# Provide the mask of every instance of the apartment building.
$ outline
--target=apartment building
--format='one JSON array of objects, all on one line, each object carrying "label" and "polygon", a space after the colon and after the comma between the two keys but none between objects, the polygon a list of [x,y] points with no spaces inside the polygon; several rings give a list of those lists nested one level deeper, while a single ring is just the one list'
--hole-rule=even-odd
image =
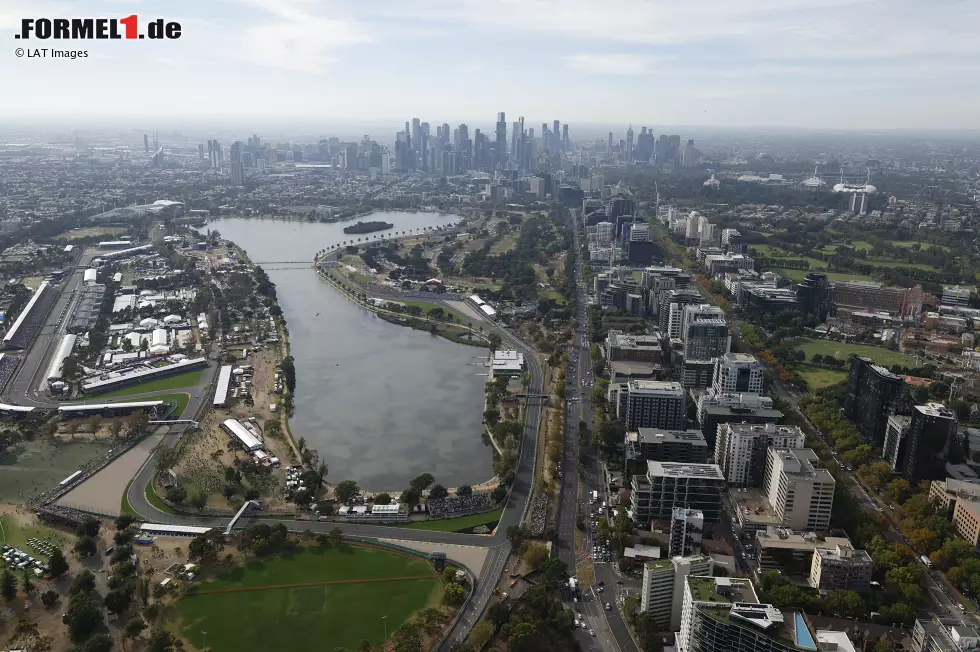
[{"label": "apartment building", "polygon": [[664,631],[677,631],[680,626],[685,581],[688,576],[710,576],[714,566],[711,559],[707,554],[687,557],[675,557],[645,563],[643,569],[643,580],[641,592],[641,610],[651,615],[659,627]]},{"label": "apartment building", "polygon": [[753,355],[730,352],[716,358],[712,383],[712,388],[715,394],[719,395],[728,394],[762,394],[764,386],[764,367]]},{"label": "apartment building", "polygon": [[833,503],[835,483],[833,476],[825,469],[817,467],[818,457],[812,449],[793,449],[769,448],[767,457],[764,482],[764,490],[775,514],[783,525],[794,530],[819,531],[828,531]]},{"label": "apartment building", "polygon": [[838,546],[833,549],[818,549],[814,551],[809,579],[810,586],[818,589],[822,592],[838,589],[844,589],[864,594],[870,591],[873,572],[873,563],[869,554],[864,550],[855,550],[849,546]]},{"label": "apartment building", "polygon": [[633,474],[646,472],[646,460],[656,460],[668,462],[691,463],[709,463],[712,454],[701,432],[697,430],[667,430],[651,428],[640,428],[636,431],[628,431],[625,436],[625,476],[630,478]]},{"label": "apartment building", "polygon": [[678,382],[660,381],[630,380],[626,385],[626,394],[624,399],[621,389],[618,399],[621,407],[625,406],[625,414],[620,408],[618,417],[626,423],[627,430],[636,430],[640,428],[658,428],[668,430],[684,430],[686,420],[685,405],[685,390]]},{"label": "apartment building", "polygon": [[769,449],[773,447],[783,449],[800,449],[804,447],[805,435],[798,426],[769,424],[727,423],[719,426],[715,449],[714,460],[721,468],[730,487],[761,487],[763,483]]},{"label": "apartment building", "polygon": [[700,553],[704,528],[704,513],[695,509],[675,508],[672,513],[669,540],[668,557],[672,558],[678,556],[688,556]]},{"label": "apartment building", "polygon": [[687,464],[653,461],[647,461],[646,475],[633,475],[631,483],[631,500],[630,515],[639,527],[647,529],[653,521],[670,522],[675,508],[695,509],[702,511],[705,522],[719,522],[721,509],[721,498],[725,488],[725,478],[716,464]]}]

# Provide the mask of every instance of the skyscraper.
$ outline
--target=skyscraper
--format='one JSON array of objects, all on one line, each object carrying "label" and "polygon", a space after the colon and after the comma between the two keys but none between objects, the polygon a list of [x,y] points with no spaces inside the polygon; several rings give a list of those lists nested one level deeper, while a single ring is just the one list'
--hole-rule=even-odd
[{"label": "skyscraper", "polygon": [[505,112],[499,112],[496,127],[495,167],[499,170],[504,169],[507,158],[506,125]]},{"label": "skyscraper", "polygon": [[242,145],[241,141],[237,141],[232,145],[230,154],[231,162],[231,183],[235,186],[244,186],[244,163],[242,155]]},{"label": "skyscraper", "polygon": [[610,153],[613,151],[613,132],[609,132],[608,137],[607,152]]},{"label": "skyscraper", "polygon": [[204,151],[204,144],[199,144],[199,158],[202,162],[203,161],[205,160]]},{"label": "skyscraper", "polygon": [[562,146],[566,153],[569,149],[569,128],[567,123],[563,125],[563,136],[562,140],[563,144]]},{"label": "skyscraper", "polygon": [[633,155],[634,133],[630,123],[626,135],[626,150],[624,158],[628,162],[633,162]]},{"label": "skyscraper", "polygon": [[149,153],[149,143],[148,134],[144,133],[143,139],[144,143],[145,153]]}]

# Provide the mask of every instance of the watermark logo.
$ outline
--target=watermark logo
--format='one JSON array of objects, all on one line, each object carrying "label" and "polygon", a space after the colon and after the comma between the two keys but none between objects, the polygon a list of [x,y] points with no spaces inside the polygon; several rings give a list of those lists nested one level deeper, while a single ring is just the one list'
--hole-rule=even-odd
[{"label": "watermark logo", "polygon": [[24,40],[115,40],[130,39],[175,40],[180,38],[182,31],[180,23],[159,18],[149,20],[142,24],[137,14],[121,18],[54,18],[42,17],[21,19],[20,33],[15,33],[14,38]]}]

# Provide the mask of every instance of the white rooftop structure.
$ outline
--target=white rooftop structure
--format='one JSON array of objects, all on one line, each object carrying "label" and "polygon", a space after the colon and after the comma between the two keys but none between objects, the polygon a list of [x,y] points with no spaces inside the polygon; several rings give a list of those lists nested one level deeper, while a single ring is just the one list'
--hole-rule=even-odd
[{"label": "white rooftop structure", "polygon": [[227,402],[228,394],[232,373],[232,365],[223,365],[220,369],[216,385],[216,389],[213,404],[216,407],[224,407]]},{"label": "white rooftop structure", "polygon": [[62,379],[63,363],[71,353],[76,343],[77,336],[73,334],[66,334],[62,339],[54,355],[51,360],[46,377],[47,381],[50,382]]},{"label": "white rooftop structure", "polygon": [[21,311],[17,318],[8,330],[3,339],[4,346],[9,345],[16,335],[21,326],[38,302],[40,298],[49,287],[49,282],[43,281],[28,302]]},{"label": "white rooftop structure", "polygon": [[235,419],[227,419],[222,424],[223,429],[239,441],[247,452],[251,452],[263,448],[263,443],[248,430],[245,426]]}]

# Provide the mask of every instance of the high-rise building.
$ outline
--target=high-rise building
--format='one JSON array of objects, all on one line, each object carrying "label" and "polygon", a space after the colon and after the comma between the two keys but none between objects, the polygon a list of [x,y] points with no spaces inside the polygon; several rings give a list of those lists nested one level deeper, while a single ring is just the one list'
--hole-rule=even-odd
[{"label": "high-rise building", "polygon": [[875,446],[883,446],[888,417],[891,414],[911,414],[912,404],[911,396],[903,377],[893,374],[883,367],[876,365],[872,359],[855,355],[851,360],[848,381],[849,391],[845,402],[844,413],[847,418],[854,422],[862,436],[872,441]]},{"label": "high-rise building", "polygon": [[203,143],[199,143],[199,150],[198,148],[199,154],[199,158],[202,162],[203,161],[205,160],[204,149],[204,145]]},{"label": "high-rise building", "polygon": [[638,265],[649,265],[653,260],[655,249],[654,245],[651,240],[650,229],[650,225],[645,223],[634,223],[630,226],[627,257],[630,263]]},{"label": "high-rise building", "polygon": [[628,162],[632,162],[633,158],[634,134],[631,123],[626,133],[626,150],[624,158]]},{"label": "high-rise building", "polygon": [[562,146],[565,151],[569,151],[569,127],[567,123],[563,125],[562,138]]},{"label": "high-rise building", "polygon": [[505,114],[504,112],[499,112],[496,127],[495,167],[499,170],[503,170],[506,166],[507,156],[507,149],[506,134],[507,128]]},{"label": "high-rise building", "polygon": [[679,556],[690,556],[700,554],[704,528],[704,514],[700,511],[695,509],[675,508],[672,513],[669,539],[668,558]]},{"label": "high-rise building", "polygon": [[713,562],[707,554],[688,557],[677,557],[648,562],[644,564],[641,597],[641,610],[650,615],[663,631],[677,631],[680,626],[684,587],[687,576],[710,576],[713,569]]},{"label": "high-rise building", "polygon": [[823,322],[830,313],[832,288],[825,273],[809,272],[797,288],[797,298],[802,312],[814,315],[819,322]]},{"label": "high-rise building", "polygon": [[624,474],[627,479],[638,473],[644,473],[646,469],[646,461],[652,460],[683,463],[710,463],[713,452],[708,446],[701,432],[697,430],[668,430],[649,428],[640,428],[636,431],[628,431],[625,436],[624,448],[625,470]]},{"label": "high-rise building", "polygon": [[625,398],[625,414],[621,410],[618,416],[626,425],[627,430],[636,430],[640,428],[656,428],[668,430],[683,430],[685,426],[685,390],[679,383],[670,381],[631,380],[627,384],[627,392]]},{"label": "high-rise building", "polygon": [[668,153],[668,163],[675,166],[680,165],[680,136],[675,134],[669,136],[668,141],[669,150]]},{"label": "high-rise building", "polygon": [[[772,605],[760,603],[750,579],[734,577],[687,576],[685,584],[680,627],[675,639],[678,652],[814,652],[819,649],[816,642],[817,637],[801,612],[784,613]],[[835,645],[832,649],[842,652],[853,652],[853,646],[848,650],[841,650]]]},{"label": "high-rise building", "polygon": [[237,141],[231,146],[230,157],[231,184],[235,186],[244,186],[244,178],[245,180],[243,153],[242,149],[243,145],[241,141]]},{"label": "high-rise building", "polygon": [[700,162],[698,153],[694,145],[694,140],[689,138],[682,153],[680,162],[683,167],[696,167]]},{"label": "high-rise building", "polygon": [[761,487],[763,483],[769,449],[774,448],[796,449],[804,447],[805,435],[798,426],[766,424],[728,423],[719,426],[715,449],[714,461],[718,464],[730,486],[739,487]]},{"label": "high-rise building", "polygon": [[144,132],[143,138],[145,153],[149,153],[150,149],[149,148],[149,141],[148,134]]},{"label": "high-rise building", "polygon": [[810,586],[824,592],[840,589],[864,594],[870,591],[873,574],[873,562],[866,550],[854,550],[851,546],[839,545],[832,549],[818,549],[814,550],[809,580]]},{"label": "high-rise building", "polygon": [[694,289],[674,289],[666,292],[662,297],[659,311],[659,329],[668,337],[674,339],[680,339],[682,335],[684,308],[688,305],[701,302],[702,296]]},{"label": "high-rise building", "polygon": [[730,350],[731,334],[722,309],[710,304],[693,304],[685,306],[683,315],[682,332],[685,360],[708,360],[725,354]]},{"label": "high-rise building", "polygon": [[675,508],[695,509],[702,512],[705,522],[718,522],[720,518],[722,495],[725,489],[725,479],[718,465],[647,461],[647,475],[633,475],[631,481],[631,506],[628,514],[641,529],[648,529],[653,521],[670,522]]},{"label": "high-rise building", "polygon": [[208,140],[208,151],[211,169],[220,169],[222,160],[221,147],[219,142],[217,139]]},{"label": "high-rise building", "polygon": [[882,448],[882,458],[890,464],[896,473],[904,472],[907,459],[907,438],[912,418],[906,415],[890,414],[887,419],[885,436]]},{"label": "high-rise building", "polygon": [[828,531],[833,503],[835,483],[833,476],[825,469],[818,467],[819,459],[813,449],[782,449],[773,447],[768,450],[763,488],[772,509],[782,525],[796,531]]},{"label": "high-rise building", "polygon": [[929,620],[916,620],[912,634],[912,644],[909,652],[965,652],[969,650],[975,650],[980,644],[980,634],[975,627],[967,626],[958,617]]},{"label": "high-rise building", "polygon": [[945,455],[951,444],[955,442],[958,420],[955,412],[940,403],[931,403],[924,405],[917,405],[913,407],[907,438],[907,451],[903,474],[913,487],[921,480],[934,480],[946,477],[945,466],[946,462]]},{"label": "high-rise building", "polygon": [[716,394],[762,394],[764,387],[764,367],[753,355],[729,352],[717,358],[712,383],[712,388]]}]

